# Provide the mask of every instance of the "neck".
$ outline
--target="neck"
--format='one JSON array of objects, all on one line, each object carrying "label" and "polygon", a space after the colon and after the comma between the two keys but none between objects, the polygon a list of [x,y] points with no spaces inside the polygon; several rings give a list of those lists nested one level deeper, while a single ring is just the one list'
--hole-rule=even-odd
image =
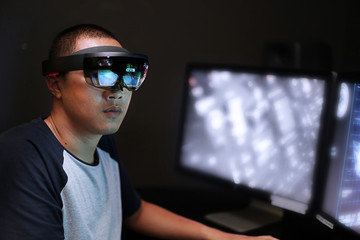
[{"label": "neck", "polygon": [[94,154],[98,143],[101,137],[97,135],[95,136],[88,135],[82,134],[77,133],[75,130],[63,123],[63,121],[58,121],[54,113],[51,113],[49,117],[45,119],[45,122],[53,133],[57,139],[62,145],[66,149],[75,156],[81,160],[89,164],[94,164]]}]

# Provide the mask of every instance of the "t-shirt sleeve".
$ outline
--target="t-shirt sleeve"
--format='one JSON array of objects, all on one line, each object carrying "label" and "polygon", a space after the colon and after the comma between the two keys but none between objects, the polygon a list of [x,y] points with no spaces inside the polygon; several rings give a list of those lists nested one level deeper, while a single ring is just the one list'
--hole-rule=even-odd
[{"label": "t-shirt sleeve", "polygon": [[120,176],[121,186],[121,194],[122,202],[123,218],[125,219],[131,216],[140,208],[141,204],[141,198],[133,186],[124,165],[120,160],[120,158],[114,138],[109,135],[108,136],[104,136],[100,142],[99,147],[103,146],[104,148],[104,143],[107,142],[106,146],[107,145],[111,147],[108,150],[113,158],[117,160],[119,165]]},{"label": "t-shirt sleeve", "polygon": [[44,156],[40,154],[40,150],[31,142],[24,140],[20,142],[16,141],[8,141],[3,136],[0,140],[0,235],[0,239],[10,239],[14,240],[21,239],[64,239],[64,234],[62,222],[62,204],[59,192],[61,188],[61,181],[66,181],[66,179],[54,178],[53,175],[61,176],[54,167],[46,163]]}]

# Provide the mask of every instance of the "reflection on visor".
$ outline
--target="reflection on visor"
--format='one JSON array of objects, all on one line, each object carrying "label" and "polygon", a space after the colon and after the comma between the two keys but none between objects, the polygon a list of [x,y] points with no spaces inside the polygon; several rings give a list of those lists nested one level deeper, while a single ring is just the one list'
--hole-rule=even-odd
[{"label": "reflection on visor", "polygon": [[124,82],[127,87],[135,87],[139,85],[140,83],[141,78],[140,73],[135,73],[133,74],[127,74],[123,76],[123,78]]},{"label": "reflection on visor", "polygon": [[[124,83],[127,87],[134,88],[138,89],[138,86],[140,86],[142,82],[142,76],[144,69],[139,71],[137,70],[136,65],[135,65],[128,63],[125,70],[126,73],[123,75],[123,79]],[[142,66],[145,68],[146,68],[146,66]]]},{"label": "reflection on visor", "polygon": [[98,85],[100,86],[104,86],[108,87],[109,86],[113,86],[115,85],[117,80],[119,76],[115,73],[110,70],[98,70]]},{"label": "reflection on visor", "polygon": [[121,90],[124,88],[128,89],[129,91],[133,91],[138,89],[146,77],[147,72],[148,68],[148,63],[139,64],[135,64],[127,63],[123,70],[121,69],[99,69],[95,70],[85,71],[86,82],[91,85],[100,88],[110,88],[113,90]]}]

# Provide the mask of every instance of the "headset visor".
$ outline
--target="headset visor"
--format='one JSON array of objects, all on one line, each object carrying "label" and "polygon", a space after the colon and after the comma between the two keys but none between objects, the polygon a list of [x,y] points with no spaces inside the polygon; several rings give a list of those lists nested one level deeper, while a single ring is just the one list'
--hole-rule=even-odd
[{"label": "headset visor", "polygon": [[[83,70],[86,82],[95,87],[114,90],[121,90],[125,88],[131,91],[137,90],[142,84],[146,77],[148,69],[148,60],[147,56],[138,54],[131,54],[126,49],[117,47],[96,47],[82,50],[66,57],[61,57],[49,60],[43,62],[43,75],[53,75],[74,70]],[[103,51],[104,50],[112,50],[110,51]]]},{"label": "headset visor", "polygon": [[96,87],[105,88],[120,89],[125,88],[131,91],[137,90],[143,82],[146,76],[148,68],[148,63],[144,57],[138,56],[139,57],[115,56],[114,55],[110,57],[106,56],[86,56],[84,59],[84,74],[87,82],[92,85]]}]

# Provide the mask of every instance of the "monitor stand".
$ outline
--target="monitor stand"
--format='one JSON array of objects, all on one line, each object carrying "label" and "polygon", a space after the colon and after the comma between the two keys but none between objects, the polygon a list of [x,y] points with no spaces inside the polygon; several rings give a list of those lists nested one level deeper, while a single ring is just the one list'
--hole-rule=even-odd
[{"label": "monitor stand", "polygon": [[248,207],[238,210],[212,213],[205,215],[205,218],[220,225],[228,228],[240,233],[259,228],[266,225],[270,224],[275,223],[281,220],[283,215],[283,210],[277,207],[257,201],[251,201]]}]

